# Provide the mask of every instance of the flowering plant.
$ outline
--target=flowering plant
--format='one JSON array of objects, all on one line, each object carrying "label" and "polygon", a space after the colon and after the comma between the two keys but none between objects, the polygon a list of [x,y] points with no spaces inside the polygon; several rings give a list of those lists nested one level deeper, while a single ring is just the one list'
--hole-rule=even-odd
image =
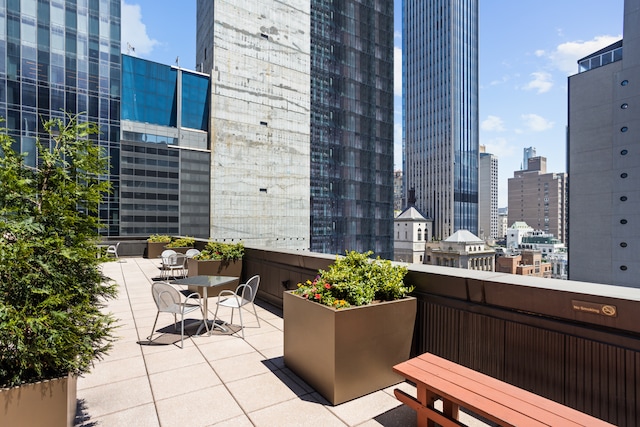
[{"label": "flowering plant", "polygon": [[383,260],[378,257],[374,259],[369,258],[372,252],[359,253],[355,251],[350,251],[343,257],[337,257],[336,261],[325,270],[319,270],[319,274],[313,281],[308,280],[304,283],[299,283],[297,289],[293,293],[315,302],[336,308],[342,308],[369,304],[374,301],[389,301],[406,297],[414,288],[404,286],[403,280],[408,268],[400,265],[394,265],[388,260]]}]

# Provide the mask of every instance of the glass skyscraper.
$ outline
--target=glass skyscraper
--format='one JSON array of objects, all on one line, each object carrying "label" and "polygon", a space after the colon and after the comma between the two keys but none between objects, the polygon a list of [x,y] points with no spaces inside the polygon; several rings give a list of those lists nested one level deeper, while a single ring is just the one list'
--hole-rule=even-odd
[{"label": "glass skyscraper", "polygon": [[311,250],[324,253],[343,254],[345,250],[372,251],[384,258],[392,259],[393,251],[393,1],[364,2],[352,0],[312,0],[311,19]]},{"label": "glass skyscraper", "polygon": [[445,239],[461,228],[478,235],[478,167],[479,151],[478,128],[478,0],[403,0],[403,159],[405,175],[405,191],[415,190],[416,206],[434,220],[433,227],[433,239]]},{"label": "glass skyscraper", "polygon": [[120,14],[121,0],[62,0],[54,1],[32,0],[9,0],[0,2],[0,110],[0,116],[6,119],[5,126],[21,151],[28,153],[27,163],[36,165],[35,142],[38,136],[45,144],[47,135],[41,123],[51,118],[63,118],[65,111],[72,114],[83,113],[83,118],[99,125],[102,134],[92,135],[111,157],[110,169],[114,192],[100,207],[100,217],[107,226],[103,233],[111,235],[119,235],[118,172],[120,125],[120,77],[121,67],[120,44]]}]

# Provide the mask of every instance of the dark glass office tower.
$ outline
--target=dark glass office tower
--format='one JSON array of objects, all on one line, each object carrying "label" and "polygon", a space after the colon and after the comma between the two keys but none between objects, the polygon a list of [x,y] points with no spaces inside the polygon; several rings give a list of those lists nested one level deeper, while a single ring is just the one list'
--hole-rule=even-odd
[{"label": "dark glass office tower", "polygon": [[393,21],[393,1],[378,0],[365,2],[352,0],[312,0],[311,15],[311,250],[319,252],[341,254],[346,250],[373,251],[382,257],[391,259],[393,255]]},{"label": "dark glass office tower", "polygon": [[433,238],[445,239],[461,228],[478,235],[478,173],[479,151],[478,128],[478,0],[403,0],[403,114],[405,191],[415,190],[416,207],[433,218]]},{"label": "dark glass office tower", "polygon": [[120,81],[120,0],[89,1],[85,0],[50,1],[36,0],[9,0],[0,4],[0,19],[4,25],[0,35],[0,116],[6,119],[5,125],[21,150],[28,153],[27,162],[36,165],[35,142],[38,136],[46,143],[42,121],[54,117],[64,117],[64,112],[82,113],[86,119],[99,125],[102,134],[94,136],[96,141],[111,156],[110,173],[114,191],[112,196],[100,206],[100,217],[107,226],[103,234],[119,235],[119,219],[118,196],[119,191]]}]

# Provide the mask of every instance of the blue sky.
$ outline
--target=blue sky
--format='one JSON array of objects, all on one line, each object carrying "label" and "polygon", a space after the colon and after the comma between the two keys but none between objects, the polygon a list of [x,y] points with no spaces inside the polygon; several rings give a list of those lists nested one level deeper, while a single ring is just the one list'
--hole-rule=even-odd
[{"label": "blue sky", "polygon": [[[547,157],[547,172],[566,172],[567,77],[577,72],[577,60],[620,39],[623,25],[623,0],[539,0],[535,1],[503,0],[480,0],[479,96],[480,144],[487,146],[487,151],[499,157],[499,207],[507,207],[507,180],[521,167],[524,147],[536,147],[537,155]],[[174,0],[128,0],[123,2],[122,15],[122,50],[143,58],[166,64],[175,64],[176,57],[183,68],[195,69],[195,40],[196,0],[181,1],[179,8]],[[395,165],[398,170],[401,165],[401,1],[395,0],[395,21],[396,64]]]}]

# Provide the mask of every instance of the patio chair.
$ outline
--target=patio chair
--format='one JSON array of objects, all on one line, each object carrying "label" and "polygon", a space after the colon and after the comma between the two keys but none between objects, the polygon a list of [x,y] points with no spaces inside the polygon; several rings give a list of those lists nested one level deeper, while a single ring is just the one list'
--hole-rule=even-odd
[{"label": "patio chair", "polygon": [[161,263],[160,265],[161,273],[161,277],[164,278],[165,276],[165,264],[169,264],[169,257],[176,254],[177,252],[173,250],[169,249],[163,251],[160,256]]},{"label": "patio chair", "polygon": [[246,283],[239,285],[235,291],[228,290],[224,290],[219,293],[216,305],[216,311],[214,315],[214,322],[217,318],[218,310],[221,306],[231,308],[231,324],[233,321],[233,317],[234,309],[239,309],[240,325],[242,332],[242,337],[244,340],[244,329],[242,317],[242,307],[246,305],[251,304],[258,323],[258,327],[260,327],[259,319],[256,310],[254,303],[254,300],[258,290],[260,279],[259,275],[255,275],[249,279]]},{"label": "patio chair", "polygon": [[[187,300],[183,300],[179,291],[167,282],[156,282],[152,284],[152,294],[158,311],[154,322],[151,335],[147,339],[151,341],[154,334],[158,318],[160,313],[172,313],[174,316],[174,330],[177,330],[177,315],[181,315],[181,349],[184,345],[184,315],[199,309],[204,319],[204,312],[198,293],[193,293],[187,296]],[[206,322],[204,323],[208,333],[209,328]]]},{"label": "patio chair", "polygon": [[162,266],[162,274],[165,279],[170,277],[174,278],[179,277],[186,277],[187,273],[187,257],[183,254],[179,253],[175,253],[163,258],[162,259],[163,268]]},{"label": "patio chair", "polygon": [[109,245],[106,250],[106,254],[107,256],[112,255],[116,257],[114,258],[119,258],[118,253],[118,251],[117,253],[120,243],[121,242],[118,242],[114,245]]},{"label": "patio chair", "polygon": [[195,249],[191,249],[187,250],[185,254],[187,258],[193,258],[194,256],[199,254],[200,252],[199,250],[194,248]]}]

